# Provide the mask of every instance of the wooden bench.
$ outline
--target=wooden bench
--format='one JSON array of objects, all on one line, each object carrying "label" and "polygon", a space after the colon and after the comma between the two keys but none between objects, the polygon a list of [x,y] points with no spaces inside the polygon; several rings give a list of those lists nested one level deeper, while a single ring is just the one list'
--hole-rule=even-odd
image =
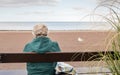
[{"label": "wooden bench", "polygon": [[[34,62],[59,62],[57,61],[61,62],[59,61],[65,62],[70,61],[68,62],[81,61],[97,61],[101,60],[97,58],[101,58],[102,56],[101,57],[99,53],[105,54],[107,52],[101,51],[103,52],[57,52],[45,53],[41,54],[35,53],[0,53],[0,63],[19,63]],[[111,51],[110,51],[109,52],[113,54],[115,53]]]},{"label": "wooden bench", "polygon": [[[65,61],[63,62],[68,61],[72,62],[75,61],[97,61],[100,59],[96,59],[102,57],[98,54],[100,53],[104,54],[107,52],[102,51],[104,52],[56,52],[52,53],[54,52],[48,53],[39,54],[37,53],[0,53],[0,63],[18,63],[33,62],[52,62]],[[115,52],[110,52],[113,53]],[[94,60],[95,59],[97,60]]]}]

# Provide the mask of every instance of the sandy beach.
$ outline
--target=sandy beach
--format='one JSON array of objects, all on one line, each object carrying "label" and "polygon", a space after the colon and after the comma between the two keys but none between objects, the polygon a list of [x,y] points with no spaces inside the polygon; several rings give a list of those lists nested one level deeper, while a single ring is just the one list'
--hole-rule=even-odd
[{"label": "sandy beach", "polygon": [[[63,52],[69,52],[74,51],[78,52],[89,51],[98,51],[105,50],[105,43],[106,37],[107,37],[109,32],[105,31],[49,31],[49,35],[48,36],[53,40],[58,42],[60,47]],[[9,53],[7,52],[15,53],[22,52],[23,49],[25,44],[30,41],[31,41],[33,37],[31,33],[31,31],[0,31],[0,53]],[[25,69],[25,63],[22,64],[18,63],[14,64],[16,63],[13,63],[9,64],[0,64],[0,70],[3,69]],[[79,64],[69,63],[72,64],[74,66],[84,66],[85,64],[86,63],[82,62]]]}]

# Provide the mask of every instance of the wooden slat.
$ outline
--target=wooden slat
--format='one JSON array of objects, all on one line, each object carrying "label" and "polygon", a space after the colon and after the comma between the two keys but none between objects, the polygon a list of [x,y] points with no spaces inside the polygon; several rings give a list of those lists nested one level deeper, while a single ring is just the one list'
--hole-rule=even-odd
[{"label": "wooden slat", "polygon": [[[93,59],[95,59],[100,60],[96,58],[100,58],[102,56],[99,56],[99,54],[100,52],[60,52],[58,53],[46,53],[42,54],[32,53],[0,53],[0,63],[18,63],[33,62],[50,62],[65,61],[93,61]],[[102,53],[104,54],[106,52],[102,51],[104,52],[101,52]]]}]

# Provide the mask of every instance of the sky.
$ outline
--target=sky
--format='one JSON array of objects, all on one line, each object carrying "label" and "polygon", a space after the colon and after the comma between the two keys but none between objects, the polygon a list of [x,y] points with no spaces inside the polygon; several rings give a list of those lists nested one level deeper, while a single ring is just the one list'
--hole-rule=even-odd
[{"label": "sky", "polygon": [[[92,18],[93,20],[93,17],[91,18],[91,15],[89,15],[93,12],[94,8],[98,5],[97,4],[96,0],[0,0],[0,22],[12,22],[10,21],[17,22],[15,21],[19,22],[23,22],[30,21],[28,22],[41,21],[58,21],[56,22],[67,21],[73,22],[80,21],[91,21]],[[95,19],[94,17],[94,21],[99,21],[98,17],[96,17]],[[101,13],[100,10],[99,13]]]}]

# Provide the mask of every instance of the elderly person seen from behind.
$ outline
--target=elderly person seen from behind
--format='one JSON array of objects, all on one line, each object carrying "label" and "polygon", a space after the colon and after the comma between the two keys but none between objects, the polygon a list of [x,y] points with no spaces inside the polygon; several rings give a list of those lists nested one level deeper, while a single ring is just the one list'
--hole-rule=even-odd
[{"label": "elderly person seen from behind", "polygon": [[[24,50],[22,51],[27,52],[33,52],[40,53],[53,52],[57,52],[61,51],[57,42],[52,41],[48,36],[47,38],[48,33],[48,29],[47,26],[46,26],[43,24],[38,24],[40,25],[35,25],[33,28],[32,34],[35,36],[33,40],[25,45]],[[54,71],[56,64],[56,62],[50,62],[52,63],[48,62],[41,62],[35,63],[27,62],[27,69],[28,75],[54,75],[55,73],[55,69]]]}]

